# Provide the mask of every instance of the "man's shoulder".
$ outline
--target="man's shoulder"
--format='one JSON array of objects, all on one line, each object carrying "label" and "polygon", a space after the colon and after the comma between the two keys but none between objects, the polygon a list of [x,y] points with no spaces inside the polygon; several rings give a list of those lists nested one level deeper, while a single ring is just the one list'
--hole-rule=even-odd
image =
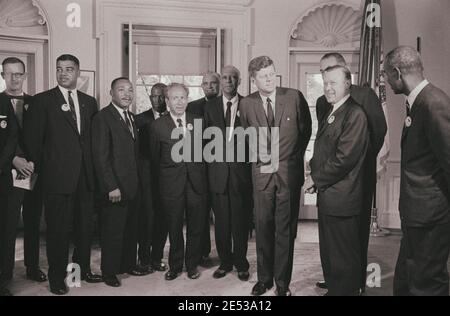
[{"label": "man's shoulder", "polygon": [[422,99],[425,106],[430,107],[439,108],[444,107],[446,111],[450,111],[450,106],[449,108],[450,101],[450,97],[444,91],[430,83],[425,87],[419,95],[418,98],[419,102]]}]

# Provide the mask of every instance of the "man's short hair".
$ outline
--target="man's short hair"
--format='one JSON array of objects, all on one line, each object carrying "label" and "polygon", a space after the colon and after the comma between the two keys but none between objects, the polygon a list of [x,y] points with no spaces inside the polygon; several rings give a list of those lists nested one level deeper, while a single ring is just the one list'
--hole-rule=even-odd
[{"label": "man's short hair", "polygon": [[15,57],[8,57],[4,59],[2,63],[2,68],[4,69],[6,64],[21,64],[23,66],[24,72],[26,69],[25,63],[20,59]]},{"label": "man's short hair", "polygon": [[220,73],[219,75],[217,72],[209,71],[204,74],[203,73],[202,83],[203,85],[203,81],[207,76],[211,76],[215,78],[219,83],[221,79]]},{"label": "man's short hair", "polygon": [[260,71],[260,70],[271,66],[275,64],[274,63],[273,61],[270,57],[266,56],[261,56],[253,59],[249,64],[248,70],[251,77],[255,78],[256,74],[256,72]]},{"label": "man's short hair", "polygon": [[111,88],[112,90],[114,89],[116,84],[120,81],[125,80],[123,81],[127,81],[131,83],[131,82],[128,77],[121,77],[114,79],[111,84]]},{"label": "man's short hair", "polygon": [[321,61],[324,60],[332,58],[335,58],[338,64],[338,65],[345,66],[346,66],[346,61],[344,57],[339,53],[335,52],[331,52],[326,54],[321,58]]},{"label": "man's short hair", "polygon": [[347,67],[339,65],[337,65],[329,67],[324,70],[324,74],[336,70],[341,70],[344,74],[345,79],[351,82],[352,81],[352,77],[351,72]]},{"label": "man's short hair", "polygon": [[164,93],[164,94],[167,98],[169,94],[169,91],[175,88],[181,88],[185,90],[187,96],[189,96],[189,89],[184,84],[180,83],[172,83],[168,85],[165,90]]},{"label": "man's short hair", "polygon": [[396,48],[390,52],[386,56],[386,64],[391,67],[400,69],[401,73],[404,74],[414,73],[418,73],[423,74],[424,69],[420,54],[415,48],[408,46],[401,46]]},{"label": "man's short hair", "polygon": [[151,93],[152,95],[155,89],[159,89],[163,91],[164,94],[167,87],[167,85],[163,83],[156,83],[156,84],[152,86],[151,91]]},{"label": "man's short hair", "polygon": [[222,75],[224,71],[228,69],[231,70],[238,75],[238,78],[241,78],[241,74],[239,69],[232,65],[228,65],[224,67],[223,67],[222,71]]},{"label": "man's short hair", "polygon": [[74,62],[77,66],[79,69],[80,67],[80,62],[78,58],[76,56],[68,54],[63,54],[57,58],[57,62],[62,61],[70,61]]}]

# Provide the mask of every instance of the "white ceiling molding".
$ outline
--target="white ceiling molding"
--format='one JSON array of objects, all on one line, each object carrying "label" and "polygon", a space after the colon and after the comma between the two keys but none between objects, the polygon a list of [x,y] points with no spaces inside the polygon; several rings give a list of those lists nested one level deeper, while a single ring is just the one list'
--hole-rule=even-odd
[{"label": "white ceiling molding", "polygon": [[361,30],[362,14],[358,7],[345,3],[323,3],[310,9],[299,18],[291,29],[290,36],[290,47],[307,46],[313,46],[330,48],[334,48],[339,45],[359,42]]},{"label": "white ceiling molding", "polygon": [[47,20],[39,4],[34,0],[0,0],[0,12],[2,13],[0,17],[0,33],[4,35],[15,35],[19,34],[22,36],[48,36]]}]

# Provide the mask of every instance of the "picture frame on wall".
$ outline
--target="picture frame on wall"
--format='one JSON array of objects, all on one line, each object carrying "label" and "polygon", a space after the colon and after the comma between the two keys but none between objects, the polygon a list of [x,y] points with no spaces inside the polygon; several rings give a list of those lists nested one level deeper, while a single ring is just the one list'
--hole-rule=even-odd
[{"label": "picture frame on wall", "polygon": [[87,94],[93,97],[97,96],[96,95],[95,86],[95,71],[85,70],[80,70],[80,77],[78,78],[77,85],[77,90],[78,90]]},{"label": "picture frame on wall", "polygon": [[[254,85],[251,78],[249,78],[249,94],[250,94],[254,93],[258,91],[257,87]],[[280,75],[276,75],[276,86],[278,87],[282,87],[282,76]]]}]

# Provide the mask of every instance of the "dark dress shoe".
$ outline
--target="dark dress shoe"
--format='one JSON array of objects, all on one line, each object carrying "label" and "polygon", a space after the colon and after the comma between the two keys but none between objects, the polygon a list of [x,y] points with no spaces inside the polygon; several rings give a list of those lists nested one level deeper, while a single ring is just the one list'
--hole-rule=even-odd
[{"label": "dark dress shoe", "polygon": [[242,281],[248,281],[250,277],[250,273],[247,271],[242,271],[238,272],[238,278]]},{"label": "dark dress shoe", "polygon": [[138,266],[133,269],[127,272],[129,275],[141,277],[139,276],[145,276],[151,273],[149,271],[147,268],[140,267]]},{"label": "dark dress shoe", "polygon": [[167,266],[162,262],[157,262],[152,264],[152,268],[154,271],[165,272],[167,270]]},{"label": "dark dress shoe", "polygon": [[0,291],[0,297],[9,297],[13,296],[11,292],[7,289],[5,288],[1,288]]},{"label": "dark dress shoe", "polygon": [[193,269],[189,271],[188,272],[188,278],[192,279],[195,280],[193,279],[198,279],[201,275],[201,274],[197,269]]},{"label": "dark dress shoe", "polygon": [[316,283],[316,287],[323,289],[328,289],[328,287],[325,281],[320,281]]},{"label": "dark dress shoe", "polygon": [[26,275],[27,277],[27,279],[37,282],[41,283],[47,281],[47,277],[45,273],[43,272],[38,268],[34,269],[27,269]]},{"label": "dark dress shoe", "polygon": [[59,296],[66,295],[69,291],[64,282],[60,282],[60,283],[54,285],[50,284],[50,292],[54,294]]},{"label": "dark dress shoe", "polygon": [[292,294],[289,288],[288,289],[284,289],[279,287],[277,287],[276,294],[278,296],[291,296]]},{"label": "dark dress shoe", "polygon": [[220,267],[213,273],[213,278],[218,279],[225,277],[227,274],[227,273],[232,271],[232,269],[227,269]]},{"label": "dark dress shoe", "polygon": [[89,273],[82,274],[81,280],[86,282],[89,283],[99,283],[103,282],[103,280],[102,276],[94,274],[91,272],[87,272]]},{"label": "dark dress shoe", "polygon": [[201,259],[199,265],[202,267],[207,268],[212,266],[212,261],[208,255],[203,255]]},{"label": "dark dress shoe", "polygon": [[260,296],[267,292],[267,290],[269,290],[274,286],[272,285],[263,283],[265,282],[260,282],[258,281],[253,288],[251,294],[254,296]]},{"label": "dark dress shoe", "polygon": [[165,280],[170,281],[171,281],[177,278],[181,273],[179,272],[177,272],[169,270],[165,275]]},{"label": "dark dress shoe", "polygon": [[116,275],[111,275],[107,276],[103,276],[103,281],[107,286],[114,287],[116,288],[121,286],[121,282],[119,280]]}]

